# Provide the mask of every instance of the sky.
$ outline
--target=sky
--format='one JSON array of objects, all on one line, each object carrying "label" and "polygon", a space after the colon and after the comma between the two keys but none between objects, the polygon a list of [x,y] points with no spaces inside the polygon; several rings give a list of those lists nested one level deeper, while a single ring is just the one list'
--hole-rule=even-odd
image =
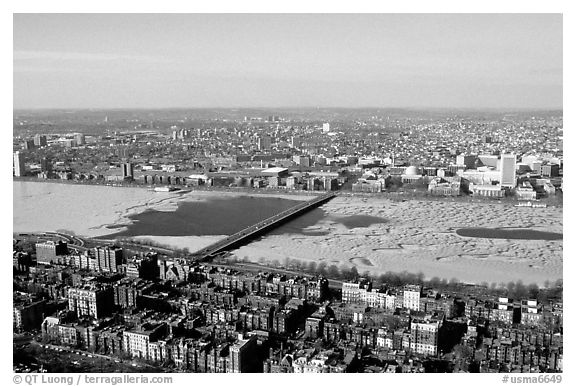
[{"label": "sky", "polygon": [[558,14],[15,14],[13,20],[13,93],[15,109],[40,108],[311,107],[501,108],[562,108],[563,55],[562,50],[562,16]]}]

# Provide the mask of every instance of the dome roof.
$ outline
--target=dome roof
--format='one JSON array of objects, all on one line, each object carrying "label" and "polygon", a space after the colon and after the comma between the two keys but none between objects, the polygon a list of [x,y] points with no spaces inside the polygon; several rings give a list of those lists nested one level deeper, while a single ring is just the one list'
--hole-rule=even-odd
[{"label": "dome roof", "polygon": [[410,166],[406,169],[405,174],[406,175],[418,175],[418,171],[416,167],[414,166]]}]

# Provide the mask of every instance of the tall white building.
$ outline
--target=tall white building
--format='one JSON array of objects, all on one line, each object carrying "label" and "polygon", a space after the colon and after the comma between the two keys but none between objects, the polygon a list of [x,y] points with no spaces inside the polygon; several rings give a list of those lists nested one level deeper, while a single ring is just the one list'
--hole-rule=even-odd
[{"label": "tall white building", "polygon": [[416,311],[420,311],[420,298],[422,287],[418,285],[411,285],[409,284],[404,287],[403,296],[404,296],[403,300],[403,304],[404,308]]},{"label": "tall white building", "polygon": [[415,318],[411,321],[411,325],[410,336],[411,334],[410,346],[411,350],[419,354],[429,355],[433,356],[437,355],[438,351],[439,330],[441,326],[441,321],[435,318]]},{"label": "tall white building", "polygon": [[503,187],[507,187],[514,188],[516,185],[516,156],[513,154],[502,154],[500,161],[500,185]]},{"label": "tall white building", "polygon": [[330,124],[328,123],[324,123],[322,128],[324,133],[326,133],[330,132]]},{"label": "tall white building", "polygon": [[14,175],[18,177],[23,176],[25,173],[25,165],[24,160],[21,153],[17,150],[13,155],[14,171]]}]

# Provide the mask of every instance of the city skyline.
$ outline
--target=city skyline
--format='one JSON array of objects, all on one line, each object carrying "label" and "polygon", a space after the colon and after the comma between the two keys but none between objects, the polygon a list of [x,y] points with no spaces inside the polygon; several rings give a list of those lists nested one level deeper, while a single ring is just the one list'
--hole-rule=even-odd
[{"label": "city skyline", "polygon": [[562,109],[562,16],[558,14],[176,14],[14,14],[14,109],[52,108],[193,108],[308,107],[459,108]]}]

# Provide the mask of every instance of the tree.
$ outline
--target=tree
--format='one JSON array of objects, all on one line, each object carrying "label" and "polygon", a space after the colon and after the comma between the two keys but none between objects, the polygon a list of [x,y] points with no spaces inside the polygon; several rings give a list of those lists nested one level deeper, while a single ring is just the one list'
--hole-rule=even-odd
[{"label": "tree", "polygon": [[353,280],[358,278],[359,276],[359,274],[355,266],[354,266],[349,269],[345,269],[345,268],[341,270],[341,277],[347,280]]},{"label": "tree", "polygon": [[327,272],[326,271],[327,264],[324,262],[320,262],[317,266],[316,270],[318,274],[322,276],[326,276]]},{"label": "tree", "polygon": [[530,284],[527,287],[528,296],[532,299],[537,299],[540,291],[538,285],[537,285],[534,283]]},{"label": "tree", "polygon": [[424,279],[425,277],[424,273],[420,271],[421,272],[418,272],[416,276],[417,280],[417,284],[422,284],[424,283]]},{"label": "tree", "polygon": [[437,288],[440,284],[440,278],[435,276],[430,279],[428,283],[433,288]]},{"label": "tree", "polygon": [[389,276],[386,274],[381,274],[380,276],[379,274],[378,280],[380,283],[381,284],[387,284]]},{"label": "tree", "polygon": [[514,294],[515,283],[512,281],[511,281],[506,285],[507,293],[508,297],[512,297]]},{"label": "tree", "polygon": [[311,273],[313,273],[312,274],[316,272],[317,268],[317,266],[316,262],[312,261],[309,264],[308,262],[307,271]]},{"label": "tree", "polygon": [[472,350],[466,345],[459,344],[455,346],[454,345],[453,351],[455,358],[460,359],[467,359],[471,357],[472,355]]},{"label": "tree", "polygon": [[359,273],[356,267],[354,265],[350,270],[351,279],[357,279],[359,277]]},{"label": "tree", "polygon": [[519,299],[526,298],[526,297],[528,294],[527,288],[526,287],[523,283],[522,280],[518,280],[515,285],[515,298]]},{"label": "tree", "polygon": [[340,278],[340,272],[337,266],[335,265],[331,265],[330,267],[329,265],[327,272],[327,276],[331,278]]},{"label": "tree", "polygon": [[555,287],[558,288],[563,288],[563,281],[562,279],[558,279],[555,283]]},{"label": "tree", "polygon": [[293,263],[295,270],[300,271],[305,269],[305,264],[300,261],[300,260],[295,259],[294,258]]},{"label": "tree", "polygon": [[459,284],[459,280],[456,278],[451,278],[449,282],[449,287],[453,289],[455,289],[457,288]]}]

